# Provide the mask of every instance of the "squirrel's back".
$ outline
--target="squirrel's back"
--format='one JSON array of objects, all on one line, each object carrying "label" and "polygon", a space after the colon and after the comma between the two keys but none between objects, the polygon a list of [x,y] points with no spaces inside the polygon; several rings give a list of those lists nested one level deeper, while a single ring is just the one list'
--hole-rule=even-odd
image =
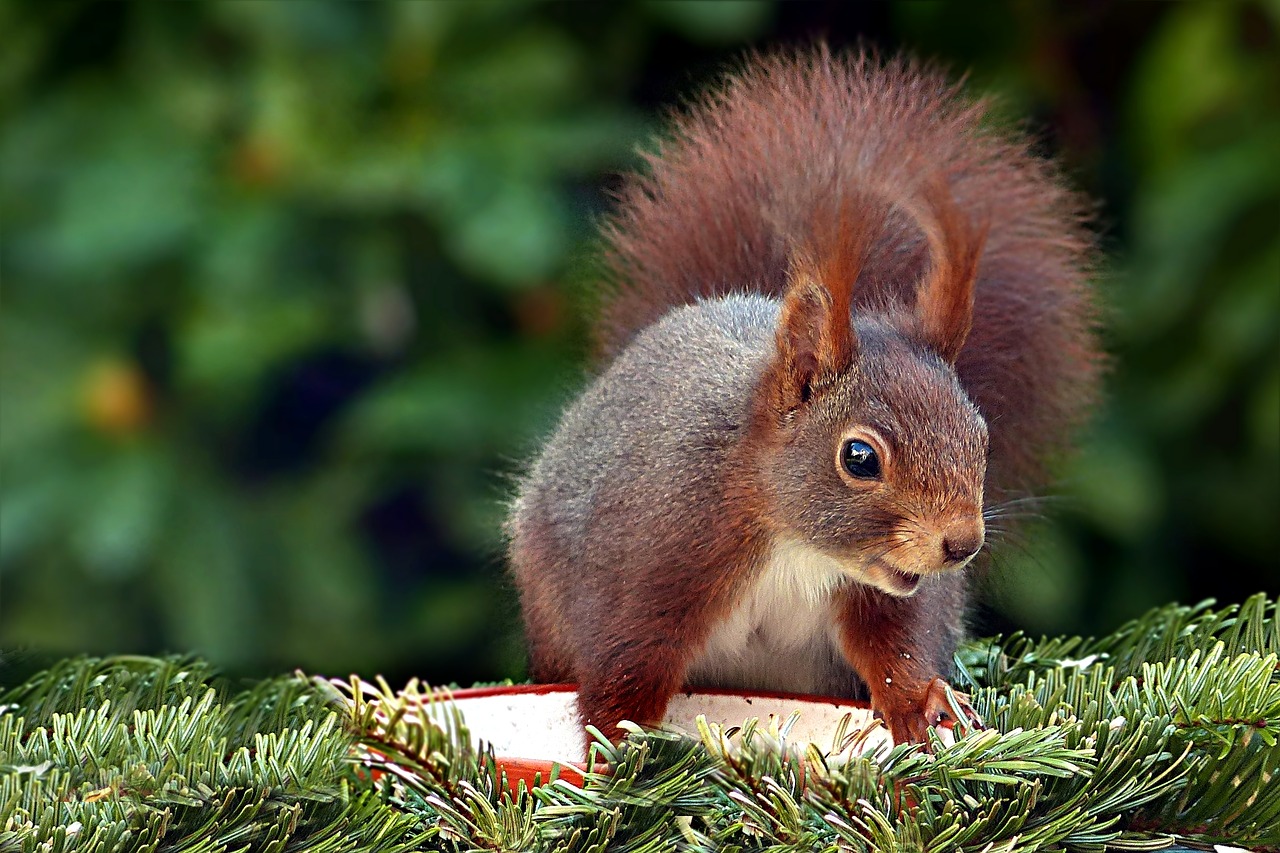
[{"label": "squirrel's back", "polygon": [[631,178],[621,191],[617,211],[605,226],[606,263],[612,286],[599,325],[599,349],[612,359],[644,328],[678,305],[737,292],[756,291],[781,298],[795,254],[816,239],[815,222],[858,228],[847,220],[852,199],[875,197],[890,205],[889,219],[869,217],[866,227],[877,232],[853,290],[853,312],[911,302],[929,262],[928,246],[912,212],[928,205],[929,182],[943,182],[960,215],[987,231],[975,288],[972,327],[955,367],[961,382],[991,427],[989,487],[1006,492],[1033,488],[1042,475],[1041,463],[1062,448],[1093,397],[1099,370],[1087,280],[1093,262],[1083,200],[1062,185],[1051,165],[1031,154],[1026,140],[988,125],[984,103],[967,98],[941,74],[904,60],[882,61],[868,54],[836,55],[822,47],[805,53],[755,58],[676,120],[668,137],[648,160],[648,173]]}]

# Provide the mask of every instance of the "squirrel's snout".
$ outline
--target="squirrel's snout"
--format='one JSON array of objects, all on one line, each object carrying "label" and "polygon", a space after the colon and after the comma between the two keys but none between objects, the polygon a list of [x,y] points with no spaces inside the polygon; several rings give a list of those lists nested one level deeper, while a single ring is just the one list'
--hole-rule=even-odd
[{"label": "squirrel's snout", "polygon": [[978,553],[984,544],[984,530],[981,522],[962,521],[950,523],[944,532],[941,544],[945,562],[950,566],[964,563]]}]

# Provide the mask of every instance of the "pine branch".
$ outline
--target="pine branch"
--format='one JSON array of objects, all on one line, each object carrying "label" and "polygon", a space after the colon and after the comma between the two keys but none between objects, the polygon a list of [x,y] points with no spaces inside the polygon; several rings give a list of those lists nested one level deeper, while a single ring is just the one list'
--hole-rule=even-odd
[{"label": "pine branch", "polygon": [[[907,746],[839,764],[815,748],[788,746],[785,726],[768,732],[749,722],[740,732],[706,725],[694,744],[667,733],[634,733],[620,746],[597,743],[592,756],[614,767],[612,774],[589,774],[582,790],[556,782],[509,798],[490,759],[473,758],[486,785],[444,786],[426,753],[409,756],[399,777],[402,801],[428,820],[444,819],[459,850],[482,838],[486,850],[518,842],[528,849],[647,849],[660,838],[696,850],[1050,850],[1159,849],[1177,838],[1204,844],[1226,840],[1277,850],[1280,798],[1267,784],[1276,772],[1280,696],[1274,650],[1277,638],[1275,605],[1259,596],[1239,608],[1163,608],[1100,640],[1069,638],[1033,642],[1024,637],[974,644],[959,656],[975,689],[974,702],[993,728],[968,733],[951,748],[935,741],[935,755]],[[430,694],[418,684],[412,697],[398,696],[383,684],[380,699],[397,725],[431,727],[431,715],[406,709]],[[390,732],[366,713],[360,726],[373,724],[375,743],[450,741],[449,732]],[[435,749],[453,755],[466,744]]]},{"label": "pine branch", "polygon": [[351,737],[324,700],[303,678],[291,677],[269,681],[227,703],[210,684],[212,674],[207,665],[185,659],[80,659],[62,663],[3,695],[6,711],[0,715],[0,849],[19,851],[69,850],[86,851],[228,850],[397,851],[414,849],[415,821],[382,802],[374,790],[352,789],[347,777]]},{"label": "pine branch", "polygon": [[[1126,826],[1133,830],[1156,829],[1202,843],[1230,843],[1269,849],[1280,848],[1280,795],[1272,793],[1269,781],[1280,774],[1280,669],[1280,609],[1263,594],[1240,605],[1214,610],[1210,601],[1193,607],[1170,606],[1157,609],[1102,639],[1029,639],[1022,635],[972,645],[957,656],[970,686],[987,685],[993,700],[1009,687],[1022,686],[1047,710],[1060,706],[1089,719],[1098,714],[1125,722],[1161,719],[1167,728],[1166,750],[1172,755],[1185,754],[1185,783],[1177,796],[1165,795],[1149,803],[1126,800]],[[1113,768],[1114,786],[1132,775],[1133,766],[1123,761]]]},{"label": "pine branch", "polygon": [[657,851],[991,851],[1155,849],[1176,840],[1203,845],[1228,842],[1262,851],[1280,851],[1280,671],[1276,666],[1280,626],[1275,603],[1259,596],[1238,607],[1164,607],[1101,639],[1009,637],[975,643],[957,655],[965,682],[990,728],[964,731],[953,746],[934,739],[932,754],[910,745],[845,760],[788,739],[789,724],[723,728],[703,723],[697,738],[635,729],[617,746],[597,736],[583,786],[557,780],[513,792],[490,751],[475,748],[458,710],[416,681],[398,692],[387,685],[280,677],[235,694],[216,682],[207,665],[188,659],[75,659],[0,694],[0,849],[22,851],[307,851],[509,850],[646,853]]}]

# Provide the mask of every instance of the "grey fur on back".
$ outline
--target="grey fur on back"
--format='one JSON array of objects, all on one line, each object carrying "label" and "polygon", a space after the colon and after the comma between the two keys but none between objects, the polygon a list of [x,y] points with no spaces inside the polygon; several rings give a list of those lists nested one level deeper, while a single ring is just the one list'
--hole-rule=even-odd
[{"label": "grey fur on back", "polygon": [[[660,607],[665,590],[642,574],[710,547],[698,538],[713,531],[687,523],[722,503],[725,464],[751,464],[754,460],[732,458],[747,415],[754,387],[773,352],[778,302],[762,296],[740,294],[676,308],[641,334],[568,409],[520,488],[508,522],[515,574],[520,585],[526,622],[539,641],[531,646],[534,671],[545,679],[574,680],[586,638],[577,634],[580,626],[600,624],[602,603],[622,614]],[[631,530],[644,530],[644,541],[619,541],[618,519],[624,519]],[[637,548],[652,556],[646,561],[634,561]]]},{"label": "grey fur on back", "polygon": [[766,296],[744,294],[697,302],[674,309],[643,332],[567,410],[543,452],[520,487],[511,524],[518,525],[521,516],[532,511],[548,512],[569,543],[585,541],[583,528],[592,511],[593,499],[602,481],[612,476],[652,488],[665,485],[671,492],[670,508],[680,504],[680,486],[713,476],[712,471],[690,472],[689,463],[717,466],[733,451],[734,439],[746,418],[751,392],[773,351],[779,302]]}]

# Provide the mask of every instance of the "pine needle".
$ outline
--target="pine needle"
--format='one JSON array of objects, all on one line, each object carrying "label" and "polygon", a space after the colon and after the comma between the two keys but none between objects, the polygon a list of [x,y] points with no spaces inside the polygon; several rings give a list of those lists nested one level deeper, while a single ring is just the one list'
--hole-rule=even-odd
[{"label": "pine needle", "polygon": [[998,638],[971,643],[956,655],[960,681],[989,728],[964,731],[952,746],[935,739],[933,753],[909,745],[851,758],[835,749],[858,733],[840,732],[831,748],[789,741],[787,724],[763,728],[753,719],[727,729],[701,721],[698,737],[636,728],[617,746],[595,733],[590,764],[581,788],[558,779],[513,791],[491,751],[476,747],[457,709],[428,686],[281,677],[232,693],[206,664],[190,658],[81,658],[65,661],[0,694],[0,851],[57,851],[306,851],[523,850],[574,853],[689,851],[1084,851],[1158,849],[1174,842],[1280,852],[1280,619],[1275,602],[1260,594],[1239,606],[1161,607],[1104,638]]}]

